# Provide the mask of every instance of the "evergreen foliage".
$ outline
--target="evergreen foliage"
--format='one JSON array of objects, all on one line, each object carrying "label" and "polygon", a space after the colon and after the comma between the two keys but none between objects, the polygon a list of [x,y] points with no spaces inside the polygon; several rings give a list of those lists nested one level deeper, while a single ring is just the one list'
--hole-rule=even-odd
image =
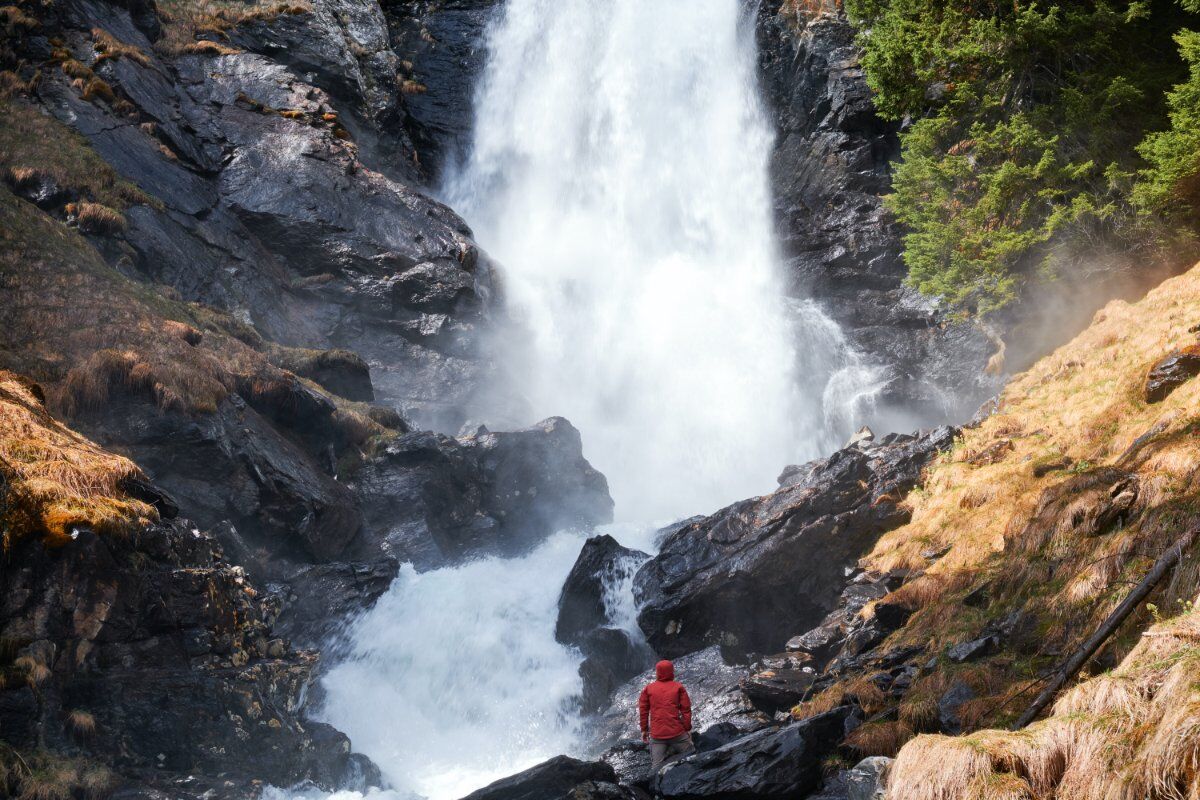
[{"label": "evergreen foliage", "polygon": [[1200,0],[1110,0],[1043,2],[1016,0],[847,0],[847,10],[860,29],[866,75],[881,115],[902,122],[902,155],[887,204],[906,228],[904,256],[912,285],[964,312],[987,316],[1022,296],[1043,280],[1054,279],[1063,254],[1080,253],[1103,241],[1107,247],[1137,248],[1168,235],[1160,222],[1164,208],[1200,190],[1200,35],[1187,31]]}]

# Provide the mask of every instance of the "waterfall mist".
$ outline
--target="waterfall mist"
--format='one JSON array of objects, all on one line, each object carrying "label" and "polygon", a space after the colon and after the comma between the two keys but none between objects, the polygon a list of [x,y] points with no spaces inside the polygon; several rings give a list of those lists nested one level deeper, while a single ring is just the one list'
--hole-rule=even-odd
[{"label": "waterfall mist", "polygon": [[772,133],[756,93],[752,19],[741,0],[509,0],[490,33],[487,65],[477,93],[474,146],[466,162],[449,181],[446,198],[474,227],[478,241],[499,261],[516,333],[498,346],[514,387],[528,402],[530,420],[561,413],[583,431],[588,459],[610,480],[619,518],[664,519],[713,510],[724,503],[769,490],[782,465],[827,451],[849,431],[854,404],[870,398],[873,373],[854,359],[835,325],[812,303],[788,306],[783,296],[773,235],[768,167]]},{"label": "waterfall mist", "polygon": [[[514,329],[497,346],[529,420],[566,415],[582,432],[586,456],[609,480],[619,517],[634,523],[611,529],[624,544],[650,550],[654,525],[771,490],[782,467],[838,446],[873,398],[875,373],[856,356],[839,329],[813,302],[785,300],[774,238],[768,169],[772,135],[756,93],[752,21],[742,0],[508,0],[489,31],[487,65],[478,90],[474,149],[446,185],[446,198],[475,228],[477,239],[497,260]],[[326,676],[322,718],[349,734],[356,749],[374,759],[402,797],[454,798],[552,755],[585,751],[575,704],[581,655],[553,640],[558,593],[584,539],[563,532],[526,557],[496,558],[422,574],[406,567],[386,595],[348,629],[344,648]],[[628,571],[620,573],[606,598],[612,623],[637,633]]]}]

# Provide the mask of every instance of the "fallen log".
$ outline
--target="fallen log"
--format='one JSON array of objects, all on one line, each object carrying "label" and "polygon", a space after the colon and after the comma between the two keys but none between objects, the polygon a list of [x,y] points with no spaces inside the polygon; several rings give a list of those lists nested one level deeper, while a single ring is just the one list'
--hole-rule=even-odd
[{"label": "fallen log", "polygon": [[1015,723],[1011,729],[1018,730],[1029,724],[1047,707],[1062,688],[1099,649],[1133,611],[1156,587],[1174,566],[1182,559],[1183,553],[1189,549],[1200,533],[1200,525],[1194,525],[1175,542],[1156,561],[1151,569],[1101,625],[1062,665],[1053,675],[1049,683]]}]

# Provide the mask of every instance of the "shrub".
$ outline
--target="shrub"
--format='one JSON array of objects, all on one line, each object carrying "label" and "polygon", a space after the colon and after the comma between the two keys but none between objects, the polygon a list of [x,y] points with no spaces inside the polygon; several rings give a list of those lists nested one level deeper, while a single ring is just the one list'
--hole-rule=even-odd
[{"label": "shrub", "polygon": [[74,736],[78,738],[85,739],[94,735],[97,729],[97,723],[95,717],[89,712],[82,710],[76,709],[71,711],[67,714],[66,721],[67,727]]}]

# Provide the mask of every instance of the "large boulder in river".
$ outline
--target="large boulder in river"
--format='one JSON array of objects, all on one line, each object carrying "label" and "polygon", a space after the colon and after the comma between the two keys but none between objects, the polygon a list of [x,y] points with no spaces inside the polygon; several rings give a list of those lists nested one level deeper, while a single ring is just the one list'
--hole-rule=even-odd
[{"label": "large boulder in river", "polygon": [[[692,702],[694,731],[704,731],[718,725],[744,733],[762,728],[769,723],[769,718],[754,707],[741,685],[747,673],[746,666],[727,663],[716,646],[674,660],[676,679],[685,685]],[[643,687],[656,678],[651,668],[622,685],[614,694],[611,706],[593,723],[592,740],[598,748],[606,748],[603,759],[614,767],[625,783],[644,776],[646,752],[640,741],[638,711],[638,697]]]},{"label": "large boulder in river", "polygon": [[391,442],[355,476],[354,485],[370,531],[367,544],[421,569],[436,568],[479,556],[516,554],[536,545],[561,528],[587,529],[611,521],[613,505],[604,476],[583,458],[580,433],[565,419],[554,417],[513,433],[480,431],[458,439],[430,432],[411,432]]},{"label": "large boulder in river", "polygon": [[550,418],[526,429],[509,432],[480,432],[457,438],[426,431],[406,433],[390,441],[360,467],[348,484],[363,515],[363,528],[336,562],[305,566],[285,580],[287,602],[279,623],[292,638],[315,643],[347,614],[369,606],[386,589],[401,563],[411,563],[419,570],[435,569],[480,557],[516,555],[536,546],[556,531],[568,528],[585,530],[611,521],[613,504],[604,477],[583,458],[580,434],[565,418]]},{"label": "large boulder in river", "polygon": [[644,553],[621,546],[611,535],[600,535],[588,539],[565,582],[560,596],[555,635],[559,642],[579,647],[585,658],[579,669],[583,681],[582,710],[592,714],[601,710],[619,685],[648,667],[653,655],[638,636],[636,640],[625,630],[613,625],[621,621],[613,618],[614,609],[610,608],[611,598],[649,556]]},{"label": "large boulder in river", "polygon": [[700,798],[724,798],[728,800],[760,800],[802,797],[820,786],[823,759],[836,748],[843,736],[847,710],[838,709],[779,729],[766,729],[740,737],[714,750],[698,753],[667,766],[651,783],[655,793],[665,798],[688,800]]},{"label": "large boulder in river", "polygon": [[642,563],[650,558],[648,554],[621,546],[611,535],[600,535],[588,539],[564,584],[559,601],[559,611],[555,631],[555,639],[561,643],[579,645],[591,631],[609,624],[609,609],[605,606],[606,588],[630,574]]},{"label": "large boulder in river", "polygon": [[880,444],[859,444],[784,473],[781,487],[773,494],[736,503],[670,534],[663,542],[659,554],[645,564],[635,576],[635,596],[642,608],[638,621],[651,646],[663,657],[673,657],[716,644],[746,652],[780,651],[791,632],[814,626],[834,607],[843,588],[844,573],[881,534],[908,521],[910,512],[900,503],[932,458],[952,443],[954,429],[943,427],[922,435],[886,437]]}]

